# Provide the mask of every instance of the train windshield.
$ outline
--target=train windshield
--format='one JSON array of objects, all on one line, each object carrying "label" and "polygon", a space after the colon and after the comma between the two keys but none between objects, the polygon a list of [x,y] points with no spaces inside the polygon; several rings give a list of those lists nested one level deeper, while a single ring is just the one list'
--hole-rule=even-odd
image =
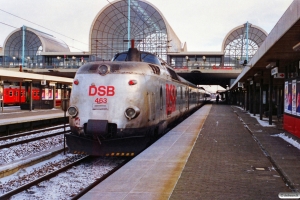
[{"label": "train windshield", "polygon": [[115,55],[115,57],[111,60],[114,61],[126,61],[127,59],[127,53],[122,53]]},{"label": "train windshield", "polygon": [[[155,55],[143,52],[141,52],[141,58],[142,62],[153,63],[151,64],[161,65],[159,59]],[[112,61],[127,61],[127,52],[124,53],[116,54],[114,58],[113,57]]]},{"label": "train windshield", "polygon": [[144,53],[142,53],[141,56],[141,60],[144,62],[150,63],[158,65],[160,65],[160,61],[159,60],[155,55]]}]

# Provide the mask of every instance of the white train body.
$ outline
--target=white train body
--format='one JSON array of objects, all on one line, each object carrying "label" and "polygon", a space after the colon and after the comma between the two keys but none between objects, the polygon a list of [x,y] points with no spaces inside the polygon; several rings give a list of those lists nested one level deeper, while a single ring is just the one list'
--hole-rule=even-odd
[{"label": "white train body", "polygon": [[71,152],[75,153],[95,155],[119,155],[121,156],[132,155],[140,151],[147,143],[152,138],[163,133],[169,125],[177,119],[187,114],[204,103],[206,99],[205,91],[197,88],[181,78],[169,67],[161,63],[155,55],[143,52],[139,56],[141,57],[146,56],[151,57],[150,62],[130,61],[111,61],[95,62],[87,64],[81,67],[75,75],[70,101],[70,108],[68,109],[70,116],[69,121],[72,133],[67,135],[67,143]]}]

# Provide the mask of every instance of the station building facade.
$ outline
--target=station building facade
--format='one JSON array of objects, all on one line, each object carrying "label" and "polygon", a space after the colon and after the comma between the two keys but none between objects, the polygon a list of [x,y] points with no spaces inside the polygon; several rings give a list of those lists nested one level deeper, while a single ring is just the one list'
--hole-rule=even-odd
[{"label": "station building facade", "polygon": [[110,60],[116,53],[125,51],[129,48],[130,40],[134,39],[138,50],[151,52],[157,55],[169,63],[173,68],[178,70],[185,69],[194,70],[209,69],[234,69],[244,67],[240,63],[246,59],[250,60],[267,36],[267,33],[261,28],[247,22],[231,30],[225,37],[222,45],[222,49],[218,52],[188,52],[186,42],[182,43],[159,9],[149,2],[141,0],[131,0],[129,5],[127,1],[117,0],[110,3],[99,11],[95,17],[91,25],[89,37],[89,52],[71,52],[67,44],[61,40],[56,38],[49,34],[34,29],[29,27],[22,27],[12,32],[5,40],[3,47],[2,56],[0,52],[0,66],[6,68],[17,68],[20,66],[31,69],[48,69],[55,68],[76,69],[86,62],[98,60]]}]

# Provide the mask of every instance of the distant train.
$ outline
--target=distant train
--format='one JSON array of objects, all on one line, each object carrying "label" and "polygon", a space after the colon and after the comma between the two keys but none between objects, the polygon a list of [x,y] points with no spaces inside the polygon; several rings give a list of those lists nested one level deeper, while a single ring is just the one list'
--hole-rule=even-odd
[{"label": "distant train", "polygon": [[[3,94],[3,99],[4,105],[17,105],[20,101],[20,95],[21,97],[21,103],[22,103],[26,102],[25,91],[25,87],[23,86],[21,86],[21,90],[20,91],[20,86],[16,86],[4,85]],[[32,99],[35,100],[40,100],[40,92],[39,88],[35,87],[33,87],[32,90]],[[29,90],[28,93],[29,95]]]},{"label": "distant train", "polygon": [[210,100],[210,93],[198,88],[177,75],[175,71],[155,55],[150,53],[138,51],[136,48],[131,48],[126,52],[120,53],[115,56],[112,61],[94,62],[89,63],[80,67],[75,76],[70,99],[70,106],[68,109],[71,133],[66,135],[66,141],[70,152],[77,154],[84,154],[100,156],[132,156],[141,151],[152,140],[165,132],[171,123],[203,105],[205,102]]},{"label": "distant train", "polygon": [[[25,93],[26,93],[24,85],[23,87],[22,85],[20,89],[20,86],[8,85],[4,85],[2,93],[3,95],[3,99],[4,105],[17,105],[21,102],[22,103],[26,102],[26,97]],[[53,96],[52,93],[50,98],[49,97],[45,98],[45,93],[44,95],[45,89],[42,90],[42,96],[41,98],[40,92],[40,88],[36,87],[32,87],[32,99],[33,101],[37,101],[41,100],[42,97],[43,101],[45,99],[53,99]],[[61,102],[61,93],[60,89],[57,89],[55,94],[56,100],[56,106],[60,106]],[[53,92],[50,90],[52,89],[46,89],[47,93],[47,95]],[[30,93],[29,89],[27,90],[28,94]],[[20,98],[21,96],[21,100],[20,102]],[[66,92],[69,93],[69,91]]]}]

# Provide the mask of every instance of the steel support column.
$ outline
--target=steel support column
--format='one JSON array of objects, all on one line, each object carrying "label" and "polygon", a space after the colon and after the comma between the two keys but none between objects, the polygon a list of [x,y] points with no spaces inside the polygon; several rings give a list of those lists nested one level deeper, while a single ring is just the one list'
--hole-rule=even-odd
[{"label": "steel support column", "polygon": [[273,75],[272,77],[271,72],[268,73],[270,73],[269,88],[269,125],[272,125],[272,117],[273,111],[272,113],[273,109],[273,104],[272,100],[273,92]]},{"label": "steel support column", "polygon": [[260,95],[259,100],[260,98],[259,103],[260,116],[260,120],[262,120],[263,116],[263,74],[260,76],[262,76],[260,80]]}]

